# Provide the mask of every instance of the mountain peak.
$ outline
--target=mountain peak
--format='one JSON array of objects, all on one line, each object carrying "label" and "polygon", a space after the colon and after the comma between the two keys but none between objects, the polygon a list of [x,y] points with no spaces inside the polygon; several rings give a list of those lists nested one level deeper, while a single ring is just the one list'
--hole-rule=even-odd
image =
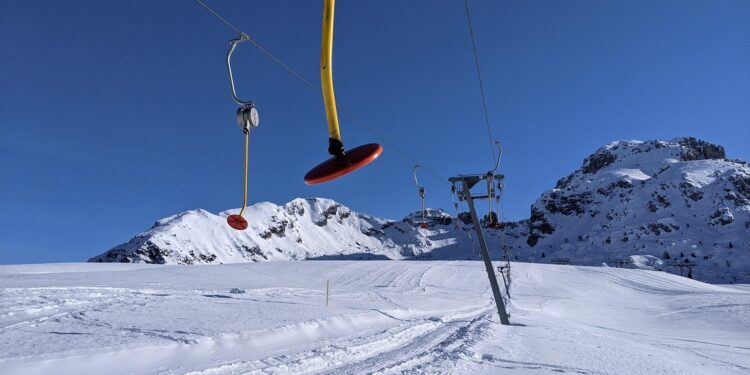
[{"label": "mountain peak", "polygon": [[726,154],[723,146],[690,137],[679,137],[668,141],[656,140],[647,141],[629,140],[615,141],[601,147],[583,160],[582,166],[571,174],[559,180],[556,185],[555,189],[563,189],[569,186],[576,178],[588,180],[594,175],[598,177],[622,177],[622,181],[646,180],[673,164],[684,162],[704,160],[726,160]]}]

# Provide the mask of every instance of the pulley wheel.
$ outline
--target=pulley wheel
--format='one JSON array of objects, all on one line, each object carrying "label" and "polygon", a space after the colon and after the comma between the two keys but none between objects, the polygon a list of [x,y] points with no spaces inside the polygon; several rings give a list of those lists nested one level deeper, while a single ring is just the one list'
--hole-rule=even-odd
[{"label": "pulley wheel", "polygon": [[229,226],[237,230],[244,230],[248,227],[248,223],[247,221],[243,216],[235,214],[234,214],[227,216],[227,222]]},{"label": "pulley wheel", "polygon": [[360,146],[349,150],[345,152],[345,156],[340,158],[333,157],[319,164],[308,172],[304,178],[305,184],[310,185],[318,184],[332,180],[352,172],[369,164],[382,154],[383,148],[380,144],[372,143]]}]

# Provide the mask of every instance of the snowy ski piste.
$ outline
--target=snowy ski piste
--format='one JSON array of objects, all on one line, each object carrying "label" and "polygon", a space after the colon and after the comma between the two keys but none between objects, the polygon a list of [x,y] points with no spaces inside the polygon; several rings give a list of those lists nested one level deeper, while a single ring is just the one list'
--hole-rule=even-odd
[{"label": "snowy ski piste", "polygon": [[[746,374],[750,372],[750,288],[746,285],[712,285],[662,272],[615,268],[513,263],[512,298],[507,302],[512,326],[500,325],[481,261],[303,261],[191,266],[104,263],[19,265],[0,266],[0,374],[366,374],[370,373],[523,374]],[[326,282],[331,286],[326,306]]]}]

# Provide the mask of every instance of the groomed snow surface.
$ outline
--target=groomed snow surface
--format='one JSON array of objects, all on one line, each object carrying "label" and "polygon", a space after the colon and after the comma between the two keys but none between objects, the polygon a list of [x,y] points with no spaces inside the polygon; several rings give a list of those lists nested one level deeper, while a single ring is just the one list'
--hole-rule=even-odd
[{"label": "groomed snow surface", "polygon": [[[0,374],[246,374],[307,373],[364,374],[370,373],[525,374],[750,374],[750,287],[710,285],[662,272],[639,270],[513,263],[510,307],[512,327],[499,324],[482,262],[473,261],[306,261],[197,266],[164,266],[125,264],[63,264],[0,266]],[[330,282],[329,307],[325,306],[326,281]]]}]

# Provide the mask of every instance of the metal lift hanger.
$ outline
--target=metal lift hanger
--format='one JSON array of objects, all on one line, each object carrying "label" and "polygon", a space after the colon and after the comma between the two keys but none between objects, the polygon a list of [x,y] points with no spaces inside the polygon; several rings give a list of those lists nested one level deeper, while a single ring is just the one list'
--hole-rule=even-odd
[{"label": "metal lift hanger", "polygon": [[425,188],[419,184],[416,172],[420,165],[416,164],[413,170],[413,175],[421,200],[421,220],[418,221],[420,228],[424,229],[428,229],[428,224],[426,219],[425,204]]},{"label": "metal lift hanger", "polygon": [[237,230],[245,230],[248,226],[248,221],[242,216],[246,208],[247,204],[248,154],[250,129],[257,127],[259,124],[259,114],[253,102],[240,99],[236,92],[235,85],[231,63],[231,58],[234,51],[239,44],[249,40],[247,34],[241,33],[239,38],[230,40],[230,47],[226,57],[226,62],[229,78],[232,96],[234,100],[239,106],[236,113],[236,119],[238,124],[243,131],[244,135],[244,167],[243,190],[243,204],[239,214],[232,214],[227,217],[227,221],[228,225]]}]

